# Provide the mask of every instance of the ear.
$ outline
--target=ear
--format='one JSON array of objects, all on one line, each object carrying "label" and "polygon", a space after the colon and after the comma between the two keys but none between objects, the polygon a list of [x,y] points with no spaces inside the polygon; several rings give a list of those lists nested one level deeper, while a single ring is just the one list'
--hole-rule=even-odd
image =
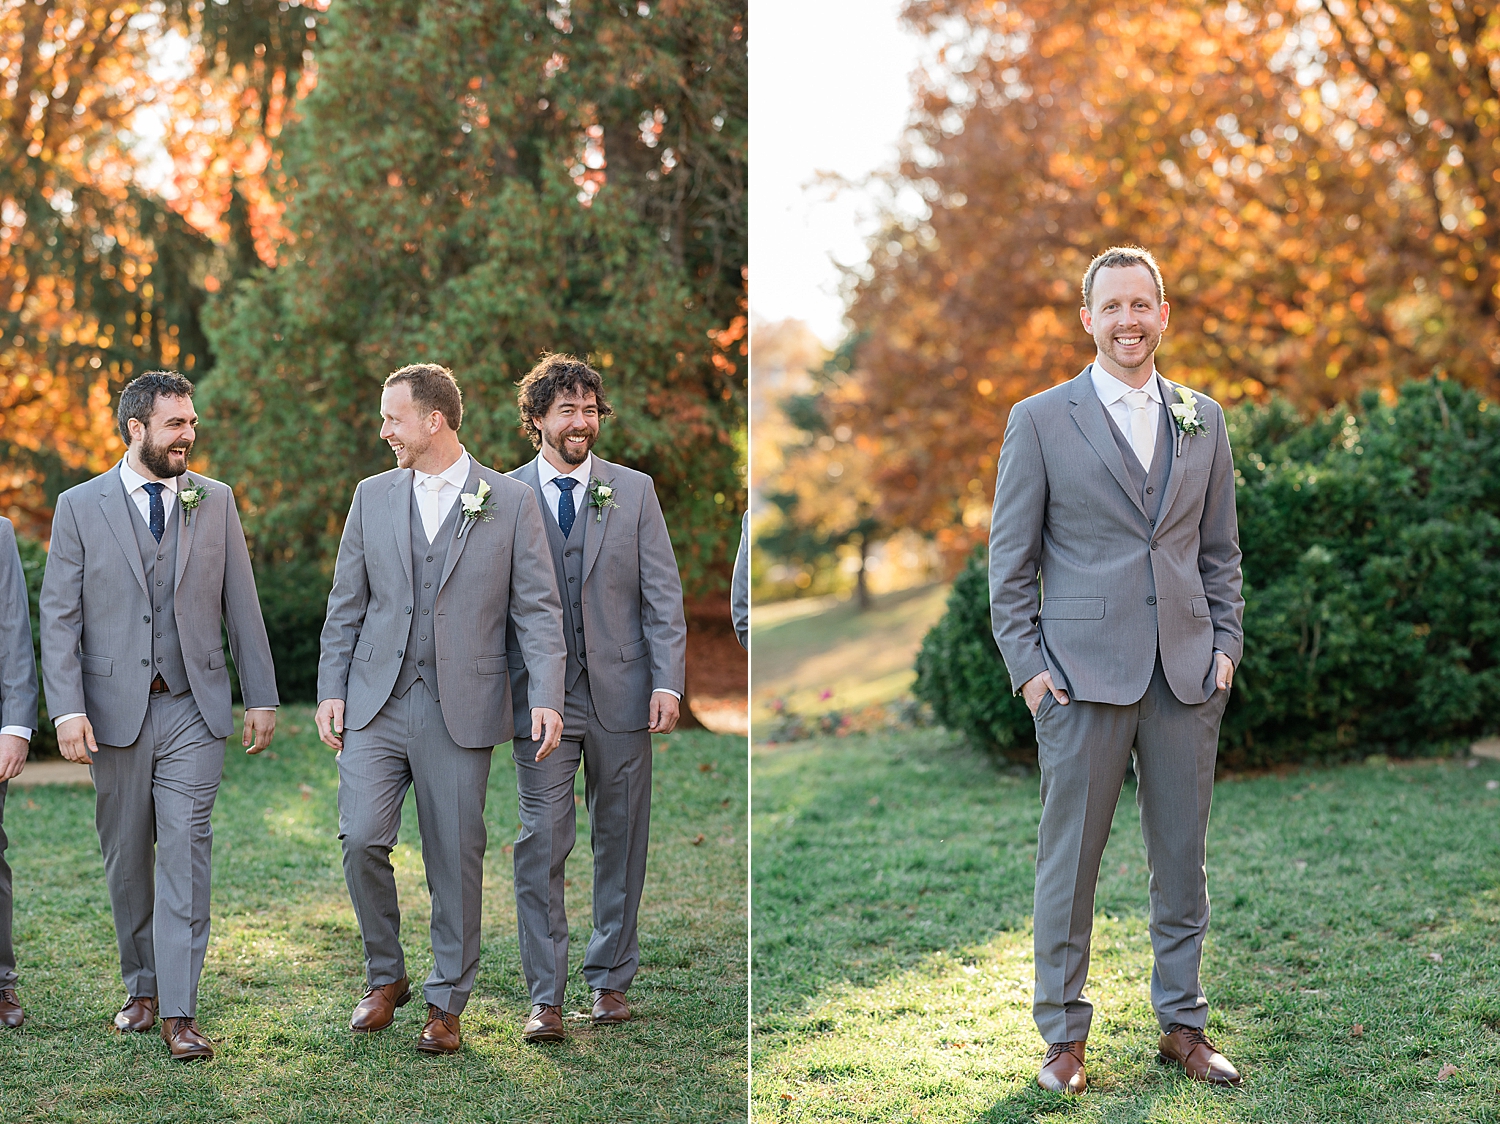
[{"label": "ear", "polygon": [[1092,317],[1091,310],[1086,306],[1080,306],[1080,316],[1082,324],[1086,332],[1092,335]]},{"label": "ear", "polygon": [[145,437],[145,426],[136,418],[132,417],[127,419],[126,428],[130,438],[129,445],[133,446]]}]

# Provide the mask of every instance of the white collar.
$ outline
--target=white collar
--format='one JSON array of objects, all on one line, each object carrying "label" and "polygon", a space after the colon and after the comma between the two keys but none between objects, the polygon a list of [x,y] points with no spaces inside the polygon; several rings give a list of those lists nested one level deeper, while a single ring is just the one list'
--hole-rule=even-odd
[{"label": "white collar", "polygon": [[131,468],[126,459],[122,458],[119,471],[127,493],[131,494],[144,487],[147,483],[159,482],[163,484],[165,488],[175,494],[178,490],[178,478],[171,478],[161,481],[153,481],[141,475]]},{"label": "white collar", "polygon": [[[1102,403],[1106,408],[1112,405],[1134,389],[1113,376],[1095,361],[1091,366],[1091,376],[1096,393]],[[1159,404],[1163,401],[1157,374],[1153,364],[1151,375],[1141,389]]]},{"label": "white collar", "polygon": [[586,490],[592,473],[592,452],[588,454],[583,462],[567,473],[561,472],[554,467],[540,451],[536,458],[540,487],[560,477],[565,476],[578,481]]},{"label": "white collar", "polygon": [[456,461],[448,468],[439,473],[425,473],[414,469],[414,487],[424,487],[427,480],[436,477],[461,490],[467,481],[470,469],[469,463],[470,459],[469,455],[465,449]]}]

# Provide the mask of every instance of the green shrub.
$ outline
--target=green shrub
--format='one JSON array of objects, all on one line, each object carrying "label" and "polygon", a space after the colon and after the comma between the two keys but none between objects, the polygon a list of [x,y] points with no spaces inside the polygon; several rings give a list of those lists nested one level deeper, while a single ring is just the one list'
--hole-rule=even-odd
[{"label": "green shrub", "polygon": [[[1244,559],[1246,648],[1221,733],[1221,760],[1235,769],[1304,760],[1334,760],[1376,752],[1410,756],[1441,751],[1500,728],[1500,410],[1474,392],[1443,380],[1404,386],[1394,406],[1368,394],[1358,409],[1338,408],[1307,421],[1281,401],[1231,410],[1229,424],[1237,469],[1237,504]],[[928,636],[918,657],[917,696],[931,703],[939,721],[1011,756],[1034,749],[1031,721],[1010,687],[990,634],[984,559],[976,558],[956,583],[947,614]]]}]

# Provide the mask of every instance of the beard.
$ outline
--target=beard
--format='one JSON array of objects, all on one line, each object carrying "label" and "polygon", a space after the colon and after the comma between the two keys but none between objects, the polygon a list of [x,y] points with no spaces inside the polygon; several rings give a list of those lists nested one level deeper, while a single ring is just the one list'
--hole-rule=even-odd
[{"label": "beard", "polygon": [[412,468],[425,455],[431,443],[424,443],[419,445],[410,443],[403,443],[399,449],[394,449],[393,452],[396,457],[398,468],[407,469]]},{"label": "beard", "polygon": [[1138,370],[1152,363],[1162,336],[1160,331],[1153,333],[1148,327],[1141,330],[1142,340],[1140,352],[1144,357],[1133,363],[1128,361],[1123,350],[1118,348],[1113,337],[1109,336],[1097,341],[1100,352],[1125,370]]},{"label": "beard", "polygon": [[[143,439],[139,455],[142,465],[159,478],[169,478],[181,476],[187,471],[187,462],[192,452],[193,442],[170,442],[159,445],[151,443],[149,435]],[[181,450],[184,454],[181,464],[177,465],[173,463],[169,453],[173,450]]]},{"label": "beard", "polygon": [[[557,452],[566,463],[573,465],[582,464],[587,458],[597,438],[597,434],[584,430],[576,430],[558,434],[556,440],[543,434],[547,444]],[[584,437],[584,446],[580,452],[569,448],[566,439],[573,436]]]}]

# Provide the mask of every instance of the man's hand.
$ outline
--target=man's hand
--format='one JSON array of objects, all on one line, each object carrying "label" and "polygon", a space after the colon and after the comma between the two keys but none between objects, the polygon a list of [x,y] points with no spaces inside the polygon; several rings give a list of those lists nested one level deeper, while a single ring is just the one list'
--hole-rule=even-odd
[{"label": "man's hand", "polygon": [[1224,653],[1216,650],[1214,654],[1215,658],[1215,681],[1218,689],[1228,691],[1232,686],[1235,670],[1234,662]]},{"label": "man's hand", "polygon": [[13,779],[21,773],[25,765],[29,750],[28,740],[13,734],[0,734],[0,783]]},{"label": "man's hand", "polygon": [[251,755],[259,753],[269,747],[274,736],[277,714],[274,709],[245,709],[243,723],[242,745],[247,747],[246,752]]},{"label": "man's hand", "polygon": [[91,754],[99,751],[90,720],[84,715],[69,719],[57,727],[57,735],[60,752],[64,758],[75,763],[84,764],[91,764]]},{"label": "man's hand", "polygon": [[343,749],[343,729],[345,706],[345,699],[327,699],[320,702],[315,715],[315,719],[321,741],[338,752]]},{"label": "man's hand", "polygon": [[652,693],[650,701],[650,719],[649,732],[654,733],[669,733],[675,728],[680,716],[680,700],[668,691],[657,690]]},{"label": "man's hand", "polygon": [[532,721],[531,739],[541,743],[533,760],[540,762],[550,755],[560,743],[563,730],[563,718],[557,711],[546,708],[535,707],[531,709]]},{"label": "man's hand", "polygon": [[1034,718],[1045,695],[1050,692],[1060,705],[1066,706],[1070,701],[1066,692],[1055,686],[1050,671],[1043,671],[1023,685],[1022,696]]}]

